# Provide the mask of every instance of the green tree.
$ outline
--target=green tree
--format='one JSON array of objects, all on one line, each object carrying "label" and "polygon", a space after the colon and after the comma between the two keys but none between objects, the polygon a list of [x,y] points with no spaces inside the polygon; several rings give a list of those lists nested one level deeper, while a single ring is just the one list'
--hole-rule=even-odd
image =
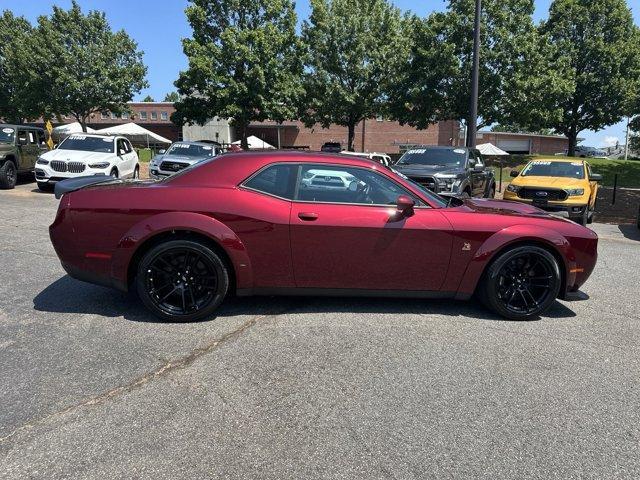
[{"label": "green tree", "polygon": [[146,95],[143,99],[142,101],[145,102],[155,102],[154,98],[150,95]]},{"label": "green tree", "polygon": [[305,67],[304,83],[306,94],[302,103],[302,117],[308,126],[318,123],[325,128],[332,124],[344,125],[348,130],[348,149],[353,150],[356,123],[376,115],[386,113],[388,96],[393,76],[408,50],[408,39],[403,35],[402,18],[398,9],[392,6],[385,0],[311,0],[312,11],[309,20],[302,25],[302,35],[305,46]]},{"label": "green tree", "polygon": [[41,114],[40,105],[38,100],[39,90],[36,84],[37,74],[34,69],[33,60],[26,45],[33,34],[33,29],[30,23],[23,17],[16,17],[9,11],[4,11],[0,17],[0,118],[11,123],[21,123],[26,120],[36,118]]},{"label": "green tree", "polygon": [[577,138],[581,131],[587,129],[596,131],[620,121],[630,110],[630,100],[636,98],[640,73],[640,35],[625,0],[554,0],[550,8],[549,17],[540,29],[549,36],[556,47],[555,67],[572,82],[570,92],[560,103],[562,114],[560,120],[547,125],[569,137],[569,155],[574,156]]},{"label": "green tree", "polygon": [[[532,18],[534,7],[533,0],[484,0],[482,4],[479,91],[479,129],[496,123],[529,125],[559,115],[554,102],[566,91],[566,83],[549,67],[550,48],[545,38],[536,29]],[[436,121],[452,119],[468,122],[472,61],[475,0],[450,0],[446,11],[434,13],[425,19],[412,19],[409,36],[415,40],[407,60],[397,75],[399,88],[391,98],[393,114],[400,122],[423,128]],[[539,94],[539,85],[553,84],[557,91],[547,93],[545,97]]]},{"label": "green tree", "polygon": [[163,101],[166,102],[172,102],[174,103],[179,101],[180,99],[180,97],[178,93],[174,91],[173,92],[167,93],[165,96]]},{"label": "green tree", "polygon": [[108,111],[118,114],[128,111],[127,102],[132,100],[134,94],[148,86],[145,80],[146,68],[142,61],[142,54],[135,43],[124,31],[112,32],[103,12],[91,11],[85,16],[75,0],[68,11],[54,6],[52,15],[38,17],[37,40],[33,45],[37,51],[30,57],[37,60],[43,98],[48,112],[54,115],[71,115],[81,124],[84,132],[90,116],[99,112]]},{"label": "green tree", "polygon": [[629,151],[636,156],[640,156],[640,116],[637,116],[630,121],[629,127],[632,133],[629,139]]},{"label": "green tree", "polygon": [[193,38],[183,39],[183,49],[189,63],[188,69],[180,74],[175,84],[181,97],[172,118],[178,124],[189,122],[202,124],[216,116],[230,119],[240,136],[243,148],[247,148],[247,128],[250,122],[269,119],[279,122],[296,117],[296,100],[301,92],[300,78],[302,71],[300,56],[300,42],[296,34],[296,14],[291,0],[192,0],[185,13],[193,30]]}]

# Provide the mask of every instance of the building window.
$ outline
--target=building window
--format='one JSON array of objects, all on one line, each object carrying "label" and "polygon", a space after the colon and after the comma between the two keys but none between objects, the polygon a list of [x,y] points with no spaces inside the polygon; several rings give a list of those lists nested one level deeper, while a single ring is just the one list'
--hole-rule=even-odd
[{"label": "building window", "polygon": [[145,111],[140,111],[139,114],[140,120],[147,120],[147,112]]},{"label": "building window", "polygon": [[101,119],[107,119],[108,117],[108,112],[101,112]]},{"label": "building window", "polygon": [[129,119],[129,113],[125,112],[123,112],[121,116],[122,119]]},{"label": "building window", "polygon": [[161,113],[161,120],[166,120],[164,121],[168,120],[168,112],[164,111],[162,112]]},{"label": "building window", "polygon": [[61,116],[63,117],[61,118],[65,119],[69,119],[69,116],[65,114]]},{"label": "building window", "polygon": [[376,115],[376,121],[381,122],[385,119],[384,118],[382,115]]},{"label": "building window", "polygon": [[111,119],[117,119],[118,117],[118,115],[112,112],[111,115]]},{"label": "building window", "polygon": [[153,120],[157,120],[157,113],[156,111],[152,111],[151,114],[151,119]]}]

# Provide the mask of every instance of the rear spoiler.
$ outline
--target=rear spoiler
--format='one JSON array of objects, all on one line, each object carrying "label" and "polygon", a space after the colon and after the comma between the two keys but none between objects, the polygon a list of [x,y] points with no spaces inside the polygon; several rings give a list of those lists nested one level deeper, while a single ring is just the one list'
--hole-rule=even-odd
[{"label": "rear spoiler", "polygon": [[55,196],[58,200],[66,193],[78,190],[91,185],[106,183],[120,183],[123,181],[110,176],[102,175],[92,175],[90,176],[85,176],[66,179],[56,183],[54,189]]}]

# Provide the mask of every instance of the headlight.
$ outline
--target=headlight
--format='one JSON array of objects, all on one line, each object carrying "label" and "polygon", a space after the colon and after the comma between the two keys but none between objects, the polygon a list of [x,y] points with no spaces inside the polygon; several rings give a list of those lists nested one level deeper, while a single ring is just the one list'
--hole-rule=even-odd
[{"label": "headlight", "polygon": [[91,168],[98,169],[102,169],[106,168],[111,164],[108,162],[96,162],[98,163],[89,164],[90,169]]},{"label": "headlight", "polygon": [[39,157],[36,163],[40,165],[48,165],[50,162],[47,160],[40,158]]},{"label": "headlight", "polygon": [[568,189],[566,190],[569,196],[580,196],[584,195],[584,189],[580,188],[582,189]]},{"label": "headlight", "polygon": [[514,193],[517,193],[520,189],[521,187],[516,185],[510,184],[507,187],[507,191]]}]

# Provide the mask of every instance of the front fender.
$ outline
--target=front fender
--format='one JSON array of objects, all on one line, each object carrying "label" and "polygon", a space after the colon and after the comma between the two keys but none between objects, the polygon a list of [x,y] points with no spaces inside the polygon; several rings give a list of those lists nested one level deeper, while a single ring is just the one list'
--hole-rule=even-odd
[{"label": "front fender", "polygon": [[244,245],[235,233],[228,227],[219,221],[206,215],[192,212],[166,212],[146,218],[135,225],[121,238],[112,257],[112,277],[122,285],[126,285],[128,281],[128,268],[131,261],[136,252],[146,241],[159,234],[172,231],[192,231],[205,236],[216,242],[227,254],[232,262],[235,273],[237,288],[250,288],[252,284],[252,273],[250,260]]},{"label": "front fender", "polygon": [[563,260],[559,268],[564,269],[566,285],[573,285],[576,273],[571,271],[576,267],[576,259],[568,240],[558,232],[545,227],[533,227],[529,225],[513,225],[495,233],[486,240],[475,253],[470,261],[458,287],[458,298],[467,298],[473,294],[484,271],[498,253],[511,245],[529,242],[541,243],[557,252]]}]

